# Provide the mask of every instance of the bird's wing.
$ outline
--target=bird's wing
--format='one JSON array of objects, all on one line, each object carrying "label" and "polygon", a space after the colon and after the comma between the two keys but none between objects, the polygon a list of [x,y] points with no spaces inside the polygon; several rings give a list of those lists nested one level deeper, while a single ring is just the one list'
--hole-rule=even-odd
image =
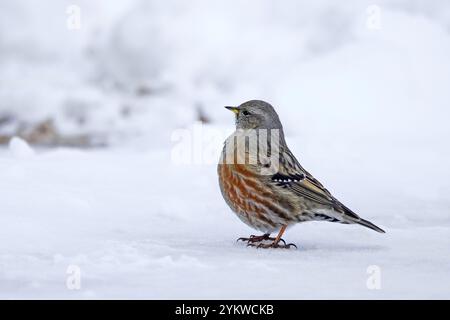
[{"label": "bird's wing", "polygon": [[277,187],[281,187],[289,190],[295,194],[320,204],[332,207],[338,211],[344,213],[352,218],[359,219],[359,216],[352,211],[335,198],[322,184],[303,168],[288,149],[283,155],[282,160],[285,163],[281,163],[279,172],[271,177],[271,183],[276,185]]}]

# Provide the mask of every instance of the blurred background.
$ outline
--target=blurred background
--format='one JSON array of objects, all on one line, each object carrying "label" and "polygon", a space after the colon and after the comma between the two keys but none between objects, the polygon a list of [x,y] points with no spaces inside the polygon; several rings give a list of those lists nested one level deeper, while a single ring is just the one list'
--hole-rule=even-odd
[{"label": "blurred background", "polygon": [[7,144],[11,136],[19,135],[32,144],[51,146],[108,146],[140,141],[150,148],[167,144],[169,132],[199,120],[213,125],[230,122],[230,116],[223,111],[222,106],[237,104],[250,99],[264,99],[276,105],[288,131],[305,138],[309,136],[357,138],[374,135],[407,143],[427,143],[441,139],[444,144],[449,135],[450,25],[450,3],[445,0],[384,0],[377,1],[353,0],[338,4],[332,1],[285,1],[281,4],[274,0],[226,1],[142,1],[138,0],[106,1],[0,0],[0,144]]}]

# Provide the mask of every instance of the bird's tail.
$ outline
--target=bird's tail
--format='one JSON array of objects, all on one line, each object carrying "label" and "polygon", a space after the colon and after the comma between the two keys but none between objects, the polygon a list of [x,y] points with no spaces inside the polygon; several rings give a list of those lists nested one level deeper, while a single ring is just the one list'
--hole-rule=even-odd
[{"label": "bird's tail", "polygon": [[353,220],[354,223],[359,224],[363,226],[371,229],[380,233],[385,233],[385,231],[369,221],[365,220],[360,218],[361,219]]}]

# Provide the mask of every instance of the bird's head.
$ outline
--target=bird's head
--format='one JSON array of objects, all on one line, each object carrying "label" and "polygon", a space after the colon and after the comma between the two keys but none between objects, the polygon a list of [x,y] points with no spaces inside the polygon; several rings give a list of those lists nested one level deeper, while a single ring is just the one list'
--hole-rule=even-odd
[{"label": "bird's head", "polygon": [[273,107],[269,103],[259,100],[250,100],[236,107],[229,107],[231,106],[224,107],[235,113],[236,117],[236,129],[276,129],[283,130],[282,125],[278,116],[276,112]]}]

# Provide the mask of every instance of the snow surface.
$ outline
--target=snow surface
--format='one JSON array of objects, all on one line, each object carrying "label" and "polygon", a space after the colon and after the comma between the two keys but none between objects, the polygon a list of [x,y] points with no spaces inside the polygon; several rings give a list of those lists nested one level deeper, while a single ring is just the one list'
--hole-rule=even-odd
[{"label": "snow surface", "polygon": [[[345,298],[449,298],[450,226],[448,197],[448,176],[435,180],[433,172],[425,176],[412,169],[419,164],[433,168],[434,163],[422,158],[407,166],[401,158],[390,158],[381,163],[365,148],[345,161],[346,152],[342,152],[341,160],[330,163],[329,156],[311,151],[304,156],[330,187],[349,206],[385,229],[387,234],[379,234],[361,227],[315,222],[301,224],[288,230],[285,239],[298,245],[299,250],[257,250],[235,242],[236,238],[254,233],[232,214],[221,198],[214,165],[174,165],[166,151],[128,149],[95,151],[61,150],[45,151],[31,157],[17,157],[14,150],[2,152],[0,162],[2,200],[0,220],[0,298],[201,298],[205,299],[270,298]],[[66,289],[67,269],[72,264],[81,269],[81,290]],[[366,285],[369,277],[367,267],[377,265],[381,271],[381,290],[369,290]],[[411,154],[422,150],[410,148]],[[392,171],[382,172],[389,165]],[[323,145],[315,149],[329,149]]]},{"label": "snow surface", "polygon": [[[41,1],[34,6],[25,0],[1,0],[0,5],[0,116],[7,115],[15,120],[0,127],[0,134],[10,134],[24,123],[35,123],[51,117],[62,132],[104,133],[110,142],[108,147],[90,150],[33,148],[17,137],[0,150],[0,298],[203,298],[208,299],[269,298],[369,298],[450,298],[450,125],[450,60],[450,5],[448,1],[380,1],[382,27],[374,31],[366,27],[368,1],[348,1],[338,4],[331,1],[277,1],[154,1],[60,1]],[[382,235],[362,227],[316,222],[300,224],[288,230],[284,238],[298,245],[298,250],[256,250],[234,240],[254,232],[239,221],[227,207],[218,188],[215,164],[224,138],[233,131],[232,116],[221,106],[237,104],[255,97],[274,103],[284,124],[289,145],[302,164],[348,207],[388,231]],[[189,146],[190,140],[177,140],[183,132],[195,135],[198,106],[212,121],[200,129],[204,147],[180,163],[174,155],[178,147]],[[78,32],[65,29],[66,6],[73,3],[82,8],[83,26]],[[66,285],[68,266],[78,266],[81,271],[81,290],[69,290]],[[367,286],[369,266],[381,268],[381,289],[371,291]],[[150,90],[151,94],[136,94],[140,89]]]}]

